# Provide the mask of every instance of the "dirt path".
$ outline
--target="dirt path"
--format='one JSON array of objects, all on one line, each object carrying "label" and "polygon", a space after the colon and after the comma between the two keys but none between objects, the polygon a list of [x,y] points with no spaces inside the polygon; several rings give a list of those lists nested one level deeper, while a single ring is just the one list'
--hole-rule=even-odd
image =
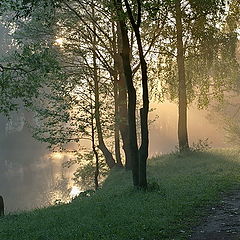
[{"label": "dirt path", "polygon": [[195,229],[192,235],[188,240],[240,240],[240,189],[223,198],[221,204],[215,208],[212,208],[211,213],[205,220],[203,224]]}]

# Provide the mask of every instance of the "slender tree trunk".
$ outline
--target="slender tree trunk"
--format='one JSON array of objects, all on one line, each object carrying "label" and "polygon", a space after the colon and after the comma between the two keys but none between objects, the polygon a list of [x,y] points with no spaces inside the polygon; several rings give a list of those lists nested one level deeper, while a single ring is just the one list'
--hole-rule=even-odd
[{"label": "slender tree trunk", "polygon": [[115,6],[117,11],[120,30],[122,42],[121,52],[120,54],[122,59],[125,78],[126,83],[128,92],[128,113],[129,135],[129,144],[131,156],[133,181],[134,186],[138,186],[139,184],[139,160],[137,140],[136,129],[136,91],[133,84],[132,73],[132,71],[129,56],[130,58],[130,51],[129,40],[127,32],[127,27],[125,21],[122,16],[123,11],[122,4],[121,0],[116,0],[115,2]]},{"label": "slender tree trunk", "polygon": [[[113,157],[111,152],[108,149],[104,141],[103,136],[101,124],[100,115],[100,111],[99,92],[99,88],[98,79],[99,81],[97,64],[96,43],[96,36],[97,35],[93,34],[93,66],[94,75],[93,77],[94,81],[94,85],[95,105],[95,116],[97,132],[98,136],[99,148],[102,152],[105,158],[107,164],[110,169],[114,167],[115,165],[115,161]],[[92,8],[93,14],[93,18],[94,16],[94,5]],[[95,22],[93,28],[95,32],[96,31]]]},{"label": "slender tree trunk", "polygon": [[95,169],[94,178],[95,190],[98,190],[99,186],[98,177],[99,179],[99,158],[98,153],[95,146],[94,140],[93,139],[93,144],[92,148],[94,153],[96,162],[95,163]]},{"label": "slender tree trunk", "polygon": [[148,88],[148,83],[147,66],[144,55],[143,50],[140,32],[141,18],[141,4],[140,0],[137,1],[138,7],[138,14],[137,21],[134,20],[130,6],[128,0],[124,0],[127,10],[128,16],[130,20],[137,42],[141,68],[142,84],[142,88],[143,92],[142,97],[143,106],[140,110],[141,137],[141,143],[139,151],[139,187],[142,188],[147,188],[146,164],[147,163],[148,153],[149,140],[148,123],[149,101]]},{"label": "slender tree trunk", "polygon": [[139,28],[136,28],[135,31],[139,52],[141,66],[142,76],[143,100],[143,106],[140,110],[140,114],[141,134],[141,145],[139,151],[139,172],[140,170],[139,179],[139,187],[143,188],[147,188],[146,164],[148,156],[149,139],[148,124],[149,101],[148,92],[148,84],[147,67],[146,60],[145,62],[142,46]]},{"label": "slender tree trunk", "polygon": [[[119,55],[120,54],[116,55],[116,65],[118,69],[119,79],[118,83],[119,93],[119,100],[118,98],[119,106],[119,126],[123,144],[123,148],[125,155],[125,168],[128,170],[132,170],[132,166],[130,153],[129,140],[129,133],[128,118],[127,97],[127,89],[122,60],[121,56]],[[123,44],[122,42],[120,25],[118,21],[117,25],[118,43],[117,42],[118,49],[118,53],[121,53]]]},{"label": "slender tree trunk", "polygon": [[119,73],[119,83],[118,81],[119,87],[119,126],[123,144],[123,148],[125,155],[125,168],[128,170],[132,170],[132,166],[130,149],[129,144],[129,131],[128,118],[127,99],[127,93],[126,84],[123,71],[121,70]]},{"label": "slender tree trunk", "polygon": [[183,36],[182,21],[181,4],[181,0],[177,0],[175,5],[176,11],[176,18],[177,40],[177,55],[178,75],[179,79],[178,92],[179,101],[178,108],[179,113],[178,126],[178,134],[179,148],[180,152],[187,151],[189,150],[188,136],[187,127],[187,102],[186,83],[185,68],[184,55]]},{"label": "slender tree trunk", "polygon": [[115,153],[117,165],[119,167],[123,167],[122,160],[121,162],[120,145],[119,122],[119,100],[118,85],[117,80],[118,82],[117,71],[114,71],[114,96],[115,114],[115,124],[114,129],[115,147]]},{"label": "slender tree trunk", "polygon": [[95,190],[98,190],[99,186],[98,178],[99,176],[99,157],[96,149],[94,145],[93,150],[95,157],[96,161],[95,168],[94,178]]},{"label": "slender tree trunk", "polygon": [[91,134],[92,148],[95,158],[95,166],[94,179],[95,189],[96,191],[99,187],[98,176],[99,178],[99,158],[97,150],[95,144],[95,139],[94,122],[94,113],[92,101],[91,99]]},{"label": "slender tree trunk", "polygon": [[114,61],[113,77],[114,91],[114,100],[115,120],[115,127],[114,131],[115,145],[115,153],[117,165],[119,167],[123,167],[122,160],[121,162],[120,143],[120,133],[119,135],[120,129],[120,125],[119,106],[119,87],[118,83],[117,56],[117,39],[115,27],[115,22],[112,22],[113,43]]},{"label": "slender tree trunk", "polygon": [[102,152],[105,158],[107,164],[110,169],[114,167],[115,165],[115,161],[113,157],[111,152],[107,148],[103,138],[101,123],[100,119],[99,94],[98,78],[97,74],[96,55],[94,52],[94,84],[95,102],[95,113],[96,125],[98,136],[99,148]]}]

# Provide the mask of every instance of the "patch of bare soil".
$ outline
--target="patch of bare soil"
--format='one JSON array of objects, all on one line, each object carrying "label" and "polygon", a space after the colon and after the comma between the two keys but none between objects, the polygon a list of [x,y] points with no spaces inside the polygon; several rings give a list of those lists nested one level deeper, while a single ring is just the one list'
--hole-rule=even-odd
[{"label": "patch of bare soil", "polygon": [[205,219],[203,224],[195,229],[189,240],[240,240],[240,189],[223,198],[221,204],[211,209],[211,214]]}]

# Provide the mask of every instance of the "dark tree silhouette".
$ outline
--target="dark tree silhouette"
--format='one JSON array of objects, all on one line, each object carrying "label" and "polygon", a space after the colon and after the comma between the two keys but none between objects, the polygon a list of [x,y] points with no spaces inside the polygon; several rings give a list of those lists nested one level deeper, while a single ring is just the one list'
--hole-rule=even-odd
[{"label": "dark tree silhouette", "polygon": [[4,203],[3,198],[4,197],[0,196],[0,216],[4,216]]}]

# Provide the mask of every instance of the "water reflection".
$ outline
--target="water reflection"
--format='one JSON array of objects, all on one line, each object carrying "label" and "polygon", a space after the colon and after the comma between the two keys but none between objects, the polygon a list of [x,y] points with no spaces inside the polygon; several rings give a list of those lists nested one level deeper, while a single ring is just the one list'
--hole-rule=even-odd
[{"label": "water reflection", "polygon": [[77,195],[77,186],[72,187],[73,181],[71,180],[74,169],[67,169],[62,167],[62,161],[53,161],[49,153],[38,159],[37,163],[21,164],[8,164],[7,169],[0,177],[0,191],[5,200],[6,212],[24,210],[51,205],[57,202],[69,202],[71,198]]},{"label": "water reflection", "polygon": [[0,193],[4,198],[5,202],[6,212],[10,212],[22,210],[26,210],[38,207],[47,206],[56,203],[56,201],[66,202],[70,201],[71,197],[70,193],[73,185],[72,177],[75,170],[74,166],[69,168],[63,168],[62,164],[73,156],[66,153],[54,152],[50,152],[45,144],[40,143],[33,139],[31,133],[23,121],[28,117],[28,121],[32,121],[32,117],[30,113],[25,113],[21,112],[20,114],[13,114],[10,121],[2,116],[0,118]]}]

